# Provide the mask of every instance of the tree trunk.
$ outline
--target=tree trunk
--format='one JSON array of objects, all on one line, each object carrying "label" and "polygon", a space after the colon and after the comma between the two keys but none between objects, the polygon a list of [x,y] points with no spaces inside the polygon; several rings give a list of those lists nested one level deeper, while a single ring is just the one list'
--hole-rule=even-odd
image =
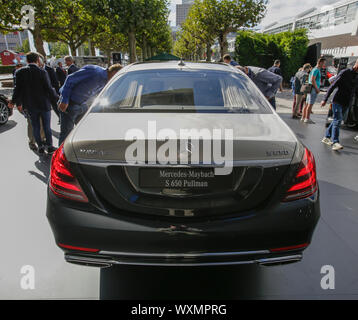
[{"label": "tree trunk", "polygon": [[72,56],[76,56],[76,47],[74,43],[69,43],[70,51],[71,49],[71,54]]},{"label": "tree trunk", "polygon": [[112,51],[108,50],[106,52],[107,58],[107,60],[108,68],[111,64],[111,52]]},{"label": "tree trunk", "polygon": [[223,56],[227,53],[228,49],[227,34],[225,33],[219,35],[220,52],[221,61],[223,61]]},{"label": "tree trunk", "polygon": [[151,49],[152,48],[148,45],[146,49],[147,50],[147,54],[148,58],[151,58],[152,56]]},{"label": "tree trunk", "polygon": [[206,48],[206,61],[209,62],[211,61],[212,50],[211,49],[211,44],[209,43],[207,43]]},{"label": "tree trunk", "polygon": [[130,63],[132,63],[136,62],[137,58],[136,57],[136,42],[135,33],[134,31],[130,31],[128,35],[129,39],[129,53]]},{"label": "tree trunk", "polygon": [[43,41],[41,33],[41,29],[40,29],[38,24],[35,23],[35,26],[33,31],[32,32],[34,40],[34,44],[37,51],[37,52],[41,54],[45,57],[46,57],[46,54],[43,45]]},{"label": "tree trunk", "polygon": [[147,43],[145,35],[143,35],[142,42],[142,56],[144,62],[148,57],[147,52]]},{"label": "tree trunk", "polygon": [[95,47],[92,41],[89,39],[88,42],[89,47],[90,51],[90,55],[93,56],[95,56]]}]

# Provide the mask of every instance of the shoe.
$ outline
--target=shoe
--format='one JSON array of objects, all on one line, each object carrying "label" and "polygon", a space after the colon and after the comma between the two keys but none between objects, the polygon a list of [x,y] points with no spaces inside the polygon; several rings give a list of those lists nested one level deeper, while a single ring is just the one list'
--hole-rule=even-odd
[{"label": "shoe", "polygon": [[354,137],[354,140],[358,142],[358,135]]},{"label": "shoe", "polygon": [[29,143],[29,146],[30,150],[35,151],[35,153],[38,149],[36,145],[32,143]]},{"label": "shoe", "polygon": [[315,122],[310,119],[306,119],[305,118],[304,123],[311,124],[315,124]]},{"label": "shoe", "polygon": [[38,148],[38,153],[39,155],[43,155],[45,152],[45,148],[42,146]]},{"label": "shoe", "polygon": [[47,152],[48,154],[52,154],[58,149],[52,146],[48,146],[47,148]]},{"label": "shoe", "polygon": [[340,143],[336,142],[338,143],[334,143],[332,146],[332,150],[337,151],[343,149],[343,147]]},{"label": "shoe", "polygon": [[333,143],[330,138],[325,137],[322,139],[322,143],[326,144],[330,146],[334,145],[333,144]]},{"label": "shoe", "polygon": [[303,122],[306,120],[303,118],[301,118],[300,121]]},{"label": "shoe", "polygon": [[299,119],[301,118],[297,115],[292,115],[292,119]]}]

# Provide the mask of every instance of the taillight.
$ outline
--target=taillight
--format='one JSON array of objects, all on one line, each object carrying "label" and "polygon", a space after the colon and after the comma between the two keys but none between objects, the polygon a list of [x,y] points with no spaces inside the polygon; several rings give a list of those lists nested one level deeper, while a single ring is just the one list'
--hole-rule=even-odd
[{"label": "taillight", "polygon": [[287,202],[300,199],[305,198],[310,196],[316,192],[318,187],[317,182],[315,162],[313,154],[306,147],[305,150],[304,155],[300,164],[293,182],[291,187],[287,191],[283,201]]},{"label": "taillight", "polygon": [[63,145],[61,145],[56,151],[53,155],[51,163],[50,180],[49,186],[53,193],[60,197],[76,201],[84,202],[88,202],[88,198],[84,193],[78,181],[75,177],[70,170],[70,166],[64,154]]}]

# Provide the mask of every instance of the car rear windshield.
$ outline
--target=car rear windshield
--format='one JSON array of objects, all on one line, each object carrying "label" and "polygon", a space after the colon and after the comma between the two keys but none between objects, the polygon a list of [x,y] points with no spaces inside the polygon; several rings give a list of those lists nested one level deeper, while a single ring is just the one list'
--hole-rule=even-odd
[{"label": "car rear windshield", "polygon": [[252,82],[245,76],[239,73],[229,71],[193,70],[165,70],[135,71],[126,73],[119,77],[103,90],[101,94],[95,101],[91,112],[182,112],[227,113],[253,113],[257,114],[272,113],[271,107]]}]

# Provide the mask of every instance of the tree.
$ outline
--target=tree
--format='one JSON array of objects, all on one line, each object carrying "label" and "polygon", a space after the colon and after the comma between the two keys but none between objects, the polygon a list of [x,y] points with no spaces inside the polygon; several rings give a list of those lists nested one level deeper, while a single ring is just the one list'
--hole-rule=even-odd
[{"label": "tree", "polygon": [[[46,17],[43,17],[41,21],[44,27],[43,30],[43,36],[48,41],[54,42],[59,41],[67,44],[70,48],[72,55],[76,55],[76,50],[87,41],[90,36],[103,30],[103,26],[99,22],[96,15],[93,15],[92,12],[88,11],[82,0],[53,0],[51,1],[52,6],[46,9],[51,11]],[[43,11],[46,8],[42,8]]]},{"label": "tree", "polygon": [[191,11],[195,11],[198,12],[189,18],[192,20],[196,20],[197,25],[204,33],[206,32],[208,37],[212,35],[217,38],[220,46],[220,51],[221,59],[227,51],[228,46],[227,39],[227,35],[231,32],[236,32],[243,28],[254,27],[263,18],[266,11],[267,0],[196,0]]},{"label": "tree", "polygon": [[50,54],[54,56],[59,57],[64,56],[69,54],[69,52],[68,45],[64,43],[60,42],[54,42],[56,43],[51,43],[49,44]]},{"label": "tree", "polygon": [[[137,41],[141,36],[142,46],[146,43],[149,32],[144,33],[143,30],[153,30],[152,25],[161,19],[166,19],[167,17],[163,9],[167,7],[167,0],[96,0],[86,0],[86,6],[92,10],[93,14],[106,18],[110,25],[110,31],[115,34],[119,33],[125,35],[128,40],[128,45],[130,60],[130,62],[136,62],[136,53]],[[161,14],[164,12],[164,16]]]},{"label": "tree", "polygon": [[175,53],[183,57],[195,60],[202,59],[206,51],[206,58],[209,62],[211,55],[211,47],[214,43],[215,37],[215,31],[213,28],[213,22],[209,20],[212,18],[207,14],[207,8],[202,1],[196,0],[191,8],[179,34],[175,49]]},{"label": "tree", "polygon": [[98,48],[106,53],[108,60],[108,65],[110,65],[111,57],[111,53],[115,51],[127,51],[128,41],[124,35],[120,33],[111,33],[109,26],[110,25],[106,23],[102,25],[105,26],[104,31],[99,33],[94,34],[91,38],[91,43]]}]

